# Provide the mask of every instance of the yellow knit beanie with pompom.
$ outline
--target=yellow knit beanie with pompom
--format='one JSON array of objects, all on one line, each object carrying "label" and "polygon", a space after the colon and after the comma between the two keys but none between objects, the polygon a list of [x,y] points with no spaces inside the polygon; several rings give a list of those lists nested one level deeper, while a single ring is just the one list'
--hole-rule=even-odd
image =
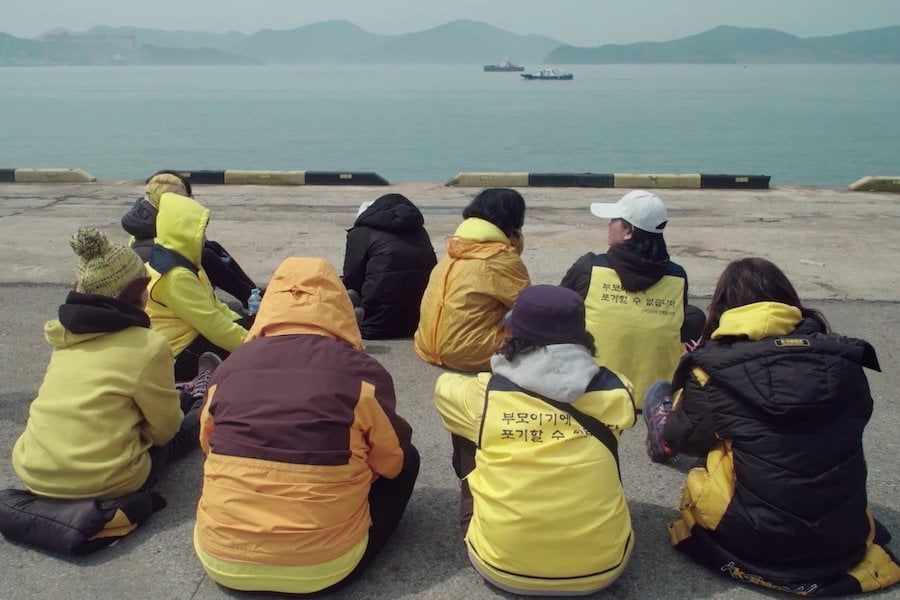
[{"label": "yellow knit beanie with pompom", "polygon": [[147,277],[147,272],[141,259],[131,248],[117,243],[111,243],[103,232],[95,228],[81,228],[71,237],[70,244],[77,256],[76,265],[76,292],[101,295],[116,298],[128,284],[137,279]]}]

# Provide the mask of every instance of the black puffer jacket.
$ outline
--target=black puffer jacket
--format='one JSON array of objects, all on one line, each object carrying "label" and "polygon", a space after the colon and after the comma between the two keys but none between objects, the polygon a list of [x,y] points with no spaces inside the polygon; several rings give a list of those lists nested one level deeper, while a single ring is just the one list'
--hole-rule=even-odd
[{"label": "black puffer jacket", "polygon": [[874,349],[866,341],[823,333],[817,321],[800,318],[800,311],[783,304],[762,302],[726,312],[711,340],[682,359],[672,385],[684,391],[666,423],[665,440],[676,452],[707,456],[707,469],[689,473],[682,505],[682,518],[669,527],[674,546],[707,566],[735,578],[768,587],[809,595],[859,592],[866,587],[846,573],[863,560],[887,560],[883,552],[866,541],[873,529],[867,512],[866,467],[861,439],[874,405],[863,368],[879,369]]},{"label": "black puffer jacket", "polygon": [[419,209],[401,194],[389,194],[379,198],[357,218],[353,228],[348,231],[343,276],[346,287],[359,292],[365,313],[361,329],[364,339],[400,338],[413,336],[418,324],[420,303],[431,271],[436,263],[436,257],[429,237],[423,226],[424,219]]}]

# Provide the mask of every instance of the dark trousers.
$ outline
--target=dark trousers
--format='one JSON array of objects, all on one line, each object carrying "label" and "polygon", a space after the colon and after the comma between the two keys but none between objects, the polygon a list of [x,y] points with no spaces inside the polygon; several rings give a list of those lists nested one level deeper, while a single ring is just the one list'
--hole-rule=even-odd
[{"label": "dark trousers", "polygon": [[397,528],[411,495],[419,472],[420,458],[416,448],[411,445],[405,451],[404,463],[400,473],[394,480],[381,477],[372,483],[368,498],[372,523],[369,532],[368,545],[359,563],[343,580],[314,594],[330,593],[342,588],[357,579],[372,562],[376,555],[384,548]]},{"label": "dark trousers", "polygon": [[187,454],[199,446],[200,422],[200,414],[202,407],[202,398],[197,399],[184,392],[180,393],[181,408],[185,416],[178,431],[172,439],[164,445],[151,447],[149,451],[151,462],[151,470],[143,487],[147,489],[154,485],[166,467]]},{"label": "dark trousers", "polygon": [[[198,374],[198,362],[200,355],[206,352],[212,352],[218,355],[223,360],[229,356],[229,352],[211,342],[200,334],[193,342],[175,357],[174,368],[176,382],[190,381]],[[251,315],[246,315],[236,322],[246,329],[249,329],[252,325],[255,317]]]},{"label": "dark trousers", "polygon": [[475,460],[476,444],[469,440],[451,433],[451,438],[453,450],[452,462],[455,473],[460,480],[460,508],[459,512],[460,532],[464,538],[473,514],[473,499],[466,477],[476,466]]},{"label": "dark trousers", "polygon": [[204,244],[201,257],[201,265],[213,286],[226,292],[242,303],[245,308],[252,289],[258,287],[246,274],[240,266],[222,246],[216,242],[207,240]]}]

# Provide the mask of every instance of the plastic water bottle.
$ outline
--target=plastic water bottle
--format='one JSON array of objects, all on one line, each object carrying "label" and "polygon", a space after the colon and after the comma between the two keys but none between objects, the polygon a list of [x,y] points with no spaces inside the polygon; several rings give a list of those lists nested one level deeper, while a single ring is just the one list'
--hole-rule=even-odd
[{"label": "plastic water bottle", "polygon": [[248,299],[248,313],[251,315],[255,315],[258,311],[260,306],[261,300],[261,296],[259,288],[253,288],[250,295]]}]

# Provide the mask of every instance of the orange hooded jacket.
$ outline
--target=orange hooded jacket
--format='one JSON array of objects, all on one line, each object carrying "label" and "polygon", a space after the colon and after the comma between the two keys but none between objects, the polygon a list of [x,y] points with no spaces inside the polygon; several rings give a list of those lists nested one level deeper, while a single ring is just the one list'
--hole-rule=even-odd
[{"label": "orange hooded jacket", "polygon": [[344,556],[363,542],[371,522],[367,495],[372,481],[379,476],[394,478],[400,473],[411,436],[410,426],[396,414],[393,384],[390,375],[377,361],[365,354],[349,297],[331,265],[323,259],[288,258],[279,266],[269,285],[254,325],[243,344],[215,371],[201,418],[201,446],[207,454],[202,494],[198,507],[195,542],[200,558],[213,557],[208,562],[293,568],[320,565]]}]

